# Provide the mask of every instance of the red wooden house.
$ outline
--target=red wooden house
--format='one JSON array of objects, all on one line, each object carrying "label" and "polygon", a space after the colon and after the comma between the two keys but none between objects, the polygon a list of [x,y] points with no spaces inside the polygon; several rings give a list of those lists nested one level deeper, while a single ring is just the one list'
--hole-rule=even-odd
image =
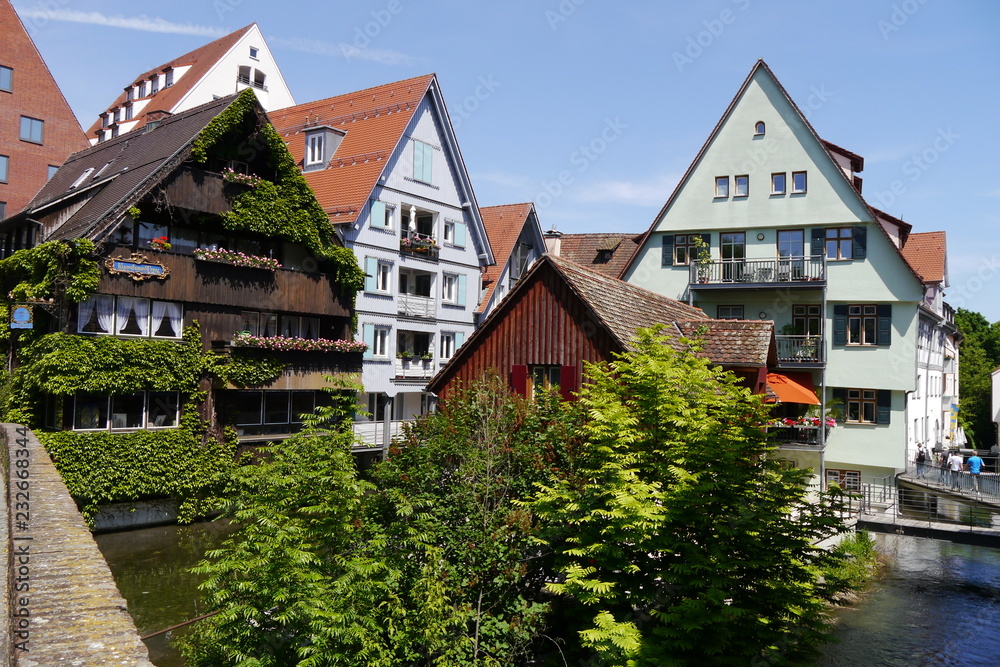
[{"label": "red wooden house", "polygon": [[442,399],[456,383],[469,383],[488,370],[494,370],[509,378],[514,391],[528,396],[535,387],[558,385],[563,396],[569,400],[583,381],[584,363],[611,360],[615,354],[629,350],[637,328],[666,324],[668,334],[689,337],[697,335],[703,340],[702,355],[743,377],[756,393],[764,391],[768,365],[777,362],[771,321],[712,320],[700,309],[597,272],[556,256],[546,255],[540,259],[427,386]]}]

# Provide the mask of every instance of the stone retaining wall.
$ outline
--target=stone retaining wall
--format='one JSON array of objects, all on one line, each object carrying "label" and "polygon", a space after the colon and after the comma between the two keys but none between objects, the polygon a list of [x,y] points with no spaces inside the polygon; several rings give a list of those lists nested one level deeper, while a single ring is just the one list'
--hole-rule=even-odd
[{"label": "stone retaining wall", "polygon": [[28,428],[2,423],[0,435],[6,444],[6,521],[0,521],[7,565],[6,618],[11,620],[2,639],[2,664],[20,667],[46,667],[63,664],[78,665],[153,666],[106,563],[59,474],[43,447]]}]

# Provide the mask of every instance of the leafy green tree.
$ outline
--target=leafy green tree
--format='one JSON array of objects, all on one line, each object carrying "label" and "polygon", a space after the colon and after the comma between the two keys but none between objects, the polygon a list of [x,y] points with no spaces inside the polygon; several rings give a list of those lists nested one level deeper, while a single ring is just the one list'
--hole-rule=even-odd
[{"label": "leafy green tree", "polygon": [[[379,551],[369,554],[398,573],[402,582],[417,580],[428,567],[437,569],[453,612],[448,624],[439,624],[437,635],[427,638],[406,628],[418,615],[395,620],[405,652],[401,651],[395,664],[492,665],[522,665],[535,650],[542,633],[550,595],[544,592],[549,563],[534,537],[539,525],[523,503],[533,495],[536,483],[551,483],[561,470],[567,444],[571,442],[571,408],[549,393],[529,402],[511,394],[502,380],[491,375],[452,396],[439,412],[418,421],[385,463],[378,467],[373,480],[380,493],[372,496],[367,526],[377,527]],[[419,587],[407,584],[399,588],[411,608],[417,608]]]},{"label": "leafy green tree", "polygon": [[772,450],[759,426],[768,408],[736,380],[653,329],[639,332],[635,349],[609,364],[587,367],[592,384],[584,386],[580,400],[589,418],[582,428],[583,442],[569,476],[543,487],[532,507],[547,526],[546,542],[558,551],[560,579],[549,589],[568,597],[589,620],[579,631],[580,643],[591,653],[592,664],[627,665],[744,664],[792,660],[799,648],[810,644],[824,628],[825,601],[831,593],[816,576],[818,567],[837,557],[813,546],[816,541],[844,529],[829,505],[807,503],[807,470],[784,469],[766,456]]},{"label": "leafy green tree", "polygon": [[959,379],[960,409],[959,420],[971,442],[978,448],[988,449],[996,440],[996,431],[992,419],[991,402],[991,372],[1000,365],[1000,322],[991,324],[978,312],[957,309],[955,321],[963,338],[960,348]]}]

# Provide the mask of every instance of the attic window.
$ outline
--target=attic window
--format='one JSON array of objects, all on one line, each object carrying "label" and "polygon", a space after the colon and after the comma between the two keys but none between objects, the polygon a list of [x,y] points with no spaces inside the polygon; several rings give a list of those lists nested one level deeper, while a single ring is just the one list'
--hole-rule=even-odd
[{"label": "attic window", "polygon": [[757,121],[755,125],[754,136],[761,136],[765,135],[765,123],[762,121]]},{"label": "attic window", "polygon": [[153,75],[155,76],[150,77],[151,83],[150,94],[156,94],[159,90],[159,79],[157,75]]},{"label": "attic window", "polygon": [[94,167],[86,168],[83,173],[72,183],[69,189],[72,189],[77,187],[83,183],[90,174],[94,171]]},{"label": "attic window", "polygon": [[254,59],[258,59],[258,54],[259,50],[258,47],[250,46],[249,48],[250,58]]},{"label": "attic window", "polygon": [[98,178],[106,169],[109,165],[111,163],[105,163],[93,176],[94,179]]},{"label": "attic window", "polygon": [[329,127],[313,128],[305,134],[305,154],[303,162],[303,167],[305,171],[320,169],[324,168],[331,160],[346,133]]},{"label": "attic window", "polygon": [[172,69],[165,72],[165,77],[164,88],[172,86],[174,82],[174,72]]},{"label": "attic window", "polygon": [[146,97],[146,88],[147,90],[146,82],[142,82],[138,84],[138,98],[142,98]]}]

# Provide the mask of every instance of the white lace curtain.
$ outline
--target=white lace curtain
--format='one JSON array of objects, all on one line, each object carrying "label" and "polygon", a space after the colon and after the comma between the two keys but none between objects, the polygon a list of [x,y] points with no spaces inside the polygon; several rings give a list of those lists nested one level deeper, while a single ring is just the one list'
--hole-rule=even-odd
[{"label": "white lace curtain", "polygon": [[97,315],[97,326],[100,332],[107,333],[112,333],[112,328],[114,320],[114,297],[106,295],[96,295],[79,303],[79,318],[78,330],[84,331],[91,319],[96,307]]},{"label": "white lace curtain", "polygon": [[115,333],[120,334],[124,331],[128,324],[130,319],[130,315],[134,313],[135,317],[135,322],[139,330],[140,335],[144,336],[148,336],[150,323],[149,316],[149,301],[145,299],[126,297],[118,297],[116,317]]},{"label": "white lace curtain", "polygon": [[151,330],[154,334],[160,330],[160,326],[166,316],[174,337],[180,337],[182,332],[183,322],[182,310],[180,304],[168,302],[156,301],[152,301],[152,311]]}]

